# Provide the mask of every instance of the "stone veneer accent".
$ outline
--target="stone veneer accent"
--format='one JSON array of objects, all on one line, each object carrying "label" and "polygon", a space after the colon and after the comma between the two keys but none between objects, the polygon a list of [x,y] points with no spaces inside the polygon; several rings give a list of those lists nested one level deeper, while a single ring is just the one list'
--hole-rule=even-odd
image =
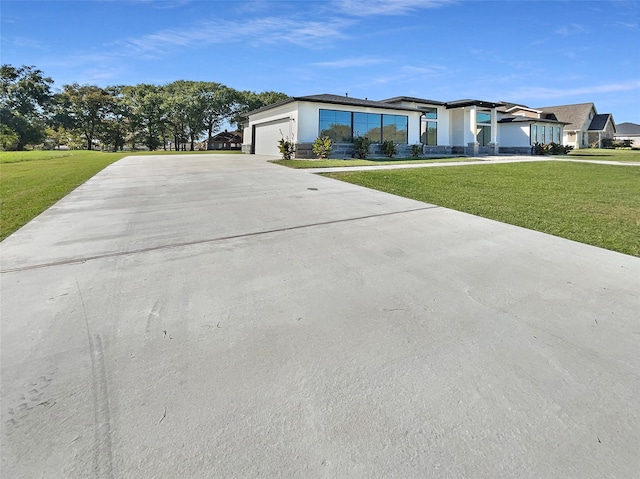
[{"label": "stone veneer accent", "polygon": [[[477,155],[474,155],[474,146],[453,146],[441,145],[433,146],[423,145],[423,156],[456,155],[466,155],[470,156],[485,155],[497,155],[498,153],[504,155],[532,155],[531,147],[505,147],[492,144],[484,147],[478,147]],[[351,158],[353,154],[353,143],[334,143],[331,158],[338,159]],[[305,159],[315,159],[316,157],[312,149],[313,143],[297,143],[294,158]],[[411,145],[397,144],[398,152],[395,156],[397,158],[407,158],[411,157]],[[370,151],[368,157],[375,158],[383,158],[386,156],[382,153],[380,144],[371,144]],[[242,145],[242,151],[245,153],[250,153],[251,145]]]},{"label": "stone veneer accent", "polygon": [[505,155],[532,155],[532,147],[507,147],[501,146],[499,150],[500,154]]}]

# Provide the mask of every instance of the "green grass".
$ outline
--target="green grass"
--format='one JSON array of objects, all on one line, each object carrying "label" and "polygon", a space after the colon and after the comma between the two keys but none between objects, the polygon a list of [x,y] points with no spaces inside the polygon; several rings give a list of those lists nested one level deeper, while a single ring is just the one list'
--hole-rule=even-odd
[{"label": "green grass", "polygon": [[440,162],[460,162],[477,161],[477,159],[458,157],[445,157],[443,158],[437,158],[389,159],[387,158],[362,160],[358,159],[340,159],[318,160],[274,160],[273,163],[296,169],[315,168],[347,167],[385,165],[402,164],[414,164]]},{"label": "green grass", "polygon": [[28,151],[26,152],[0,152],[0,240],[5,238],[97,173],[110,164],[126,156],[141,155],[193,154],[230,153],[217,151],[179,152],[172,151],[104,153],[95,151]]},{"label": "green grass", "polygon": [[601,160],[606,161],[633,162],[640,162],[640,150],[622,149],[578,149],[571,152],[567,158],[572,159]]},{"label": "green grass", "polygon": [[635,256],[640,256],[640,168],[569,162],[541,162],[434,168],[357,172],[328,173],[327,176],[371,188],[539,231]]}]

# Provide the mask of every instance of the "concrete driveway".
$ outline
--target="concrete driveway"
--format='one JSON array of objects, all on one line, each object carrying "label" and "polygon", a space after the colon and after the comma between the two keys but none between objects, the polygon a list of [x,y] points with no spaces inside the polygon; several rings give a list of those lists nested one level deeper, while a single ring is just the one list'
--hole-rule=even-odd
[{"label": "concrete driveway", "polygon": [[211,477],[446,477],[527,478],[556,477],[636,477],[640,468],[640,259],[266,163],[260,156],[196,156],[129,157],[113,164],[2,243],[1,285],[2,477],[128,478]]}]

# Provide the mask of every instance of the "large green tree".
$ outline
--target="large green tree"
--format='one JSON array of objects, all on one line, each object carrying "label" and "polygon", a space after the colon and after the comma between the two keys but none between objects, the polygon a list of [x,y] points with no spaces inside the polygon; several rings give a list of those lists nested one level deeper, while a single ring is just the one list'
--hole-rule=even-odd
[{"label": "large green tree", "polygon": [[114,102],[114,98],[110,92],[95,85],[81,85],[74,83],[70,85],[64,85],[64,89],[63,93],[65,102],[65,106],[69,116],[72,119],[74,128],[80,130],[84,137],[87,149],[92,150],[94,141],[100,132],[104,121],[111,110]]},{"label": "large green tree", "polygon": [[[10,145],[13,149],[22,150],[26,145],[41,143],[45,137],[46,118],[49,112],[52,100],[51,86],[54,81],[49,77],[44,76],[42,71],[33,66],[22,66],[17,68],[4,63],[0,68],[0,122],[3,126],[2,130],[4,146]],[[16,141],[7,142],[5,138],[12,138]]]},{"label": "large green tree", "polygon": [[258,93],[251,91],[238,91],[236,94],[235,108],[230,117],[230,123],[237,125],[239,129],[243,121],[245,121],[248,113],[259,108],[287,99],[288,95],[280,92],[268,91]]},{"label": "large green tree", "polygon": [[129,141],[134,149],[136,142],[141,142],[150,150],[155,150],[162,145],[166,150],[167,122],[168,113],[166,107],[166,100],[164,96],[164,87],[148,84],[140,84],[133,86],[125,86],[122,91],[123,97],[129,108],[129,124],[130,134]]}]

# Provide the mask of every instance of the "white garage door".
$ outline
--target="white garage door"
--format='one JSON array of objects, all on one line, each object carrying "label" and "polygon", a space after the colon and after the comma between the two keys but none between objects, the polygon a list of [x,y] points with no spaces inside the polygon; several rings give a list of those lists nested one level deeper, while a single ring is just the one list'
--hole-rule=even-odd
[{"label": "white garage door", "polygon": [[254,141],[256,154],[273,155],[280,155],[278,142],[284,135],[285,140],[290,135],[289,130],[289,118],[278,120],[262,124],[255,125],[255,132]]}]

